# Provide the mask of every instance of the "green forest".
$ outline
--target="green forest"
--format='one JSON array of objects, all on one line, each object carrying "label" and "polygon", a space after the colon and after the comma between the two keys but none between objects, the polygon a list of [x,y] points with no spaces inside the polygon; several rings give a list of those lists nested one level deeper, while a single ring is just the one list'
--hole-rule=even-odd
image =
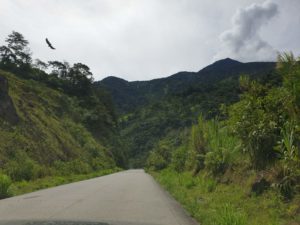
[{"label": "green forest", "polygon": [[169,77],[147,81],[137,81],[131,82],[115,77],[108,77],[100,81],[95,81],[89,67],[81,62],[71,64],[65,61],[54,61],[44,62],[39,59],[33,59],[29,43],[21,33],[13,31],[0,48],[0,199],[35,190],[103,175],[130,168],[144,168],[179,201],[192,216],[204,225],[293,225],[300,224],[300,60],[291,53],[283,53],[278,56],[277,62],[259,62],[243,63],[229,58],[217,61],[197,72],[180,72]]}]

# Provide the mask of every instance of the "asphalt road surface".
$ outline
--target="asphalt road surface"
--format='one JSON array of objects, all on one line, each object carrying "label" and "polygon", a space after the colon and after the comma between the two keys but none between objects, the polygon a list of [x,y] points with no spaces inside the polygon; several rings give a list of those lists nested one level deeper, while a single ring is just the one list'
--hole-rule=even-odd
[{"label": "asphalt road surface", "polygon": [[0,225],[104,225],[196,225],[197,223],[189,216],[186,213],[176,201],[172,198],[155,182],[153,178],[142,170],[130,170],[88,180],[60,186],[6,199],[0,201]]}]

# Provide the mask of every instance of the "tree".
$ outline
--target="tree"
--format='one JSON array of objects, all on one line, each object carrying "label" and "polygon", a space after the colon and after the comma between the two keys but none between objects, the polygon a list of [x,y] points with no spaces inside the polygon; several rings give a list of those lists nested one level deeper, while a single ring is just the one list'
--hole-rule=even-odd
[{"label": "tree", "polygon": [[48,64],[44,62],[39,59],[35,59],[34,67],[40,70],[46,70],[48,68]]},{"label": "tree", "polygon": [[88,66],[84,64],[80,63],[75,63],[70,69],[69,73],[68,74],[68,79],[71,83],[73,90],[72,89],[73,94],[78,95],[84,95],[88,93],[89,93],[90,90],[92,85],[93,79],[93,75]]},{"label": "tree", "polygon": [[90,83],[92,83],[93,79],[93,75],[88,66],[84,64],[80,63],[75,63],[71,69],[70,70],[69,79],[70,77],[71,82],[75,85],[79,84],[80,83],[85,80]]},{"label": "tree", "polygon": [[6,38],[5,42],[7,43],[7,46],[2,46],[0,50],[1,58],[3,60],[6,62],[13,63],[20,67],[21,66],[25,64],[26,65],[30,64],[32,62],[31,55],[28,45],[29,43],[24,37],[21,33],[14,31]]},{"label": "tree", "polygon": [[70,66],[68,62],[64,61],[65,62],[55,61],[49,61],[48,63],[51,68],[52,68],[51,75],[54,75],[56,77],[61,78],[65,80],[69,79],[68,78],[69,70],[70,70]]},{"label": "tree", "polygon": [[1,64],[6,65],[12,64],[16,59],[16,58],[11,49],[6,46],[1,46],[0,49]]},{"label": "tree", "polygon": [[7,43],[6,47],[5,45],[0,47],[0,68],[5,69],[15,73],[18,74],[23,77],[32,78],[31,73],[30,75],[31,67],[31,61],[32,63],[31,53],[28,46],[29,42],[23,37],[23,35],[17,32],[13,31],[6,39],[5,42]]}]

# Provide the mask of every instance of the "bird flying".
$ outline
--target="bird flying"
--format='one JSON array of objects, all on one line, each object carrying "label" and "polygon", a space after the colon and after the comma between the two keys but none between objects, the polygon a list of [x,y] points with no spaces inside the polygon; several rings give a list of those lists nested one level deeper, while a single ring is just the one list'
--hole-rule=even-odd
[{"label": "bird flying", "polygon": [[46,42],[51,49],[55,50],[55,49],[47,38],[46,37]]}]

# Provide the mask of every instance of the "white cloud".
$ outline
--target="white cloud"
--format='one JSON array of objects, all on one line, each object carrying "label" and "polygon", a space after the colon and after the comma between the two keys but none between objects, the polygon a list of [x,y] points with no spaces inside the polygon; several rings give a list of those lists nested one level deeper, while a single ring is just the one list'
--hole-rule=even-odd
[{"label": "white cloud", "polygon": [[260,30],[274,17],[279,13],[278,9],[278,5],[270,1],[267,1],[261,4],[253,4],[247,7],[238,9],[234,16],[232,18],[232,28],[224,32],[220,35],[221,45],[221,49],[214,58],[218,59],[226,57],[230,57],[244,61],[272,60],[276,59],[276,51],[267,41],[263,40],[260,36]]}]

